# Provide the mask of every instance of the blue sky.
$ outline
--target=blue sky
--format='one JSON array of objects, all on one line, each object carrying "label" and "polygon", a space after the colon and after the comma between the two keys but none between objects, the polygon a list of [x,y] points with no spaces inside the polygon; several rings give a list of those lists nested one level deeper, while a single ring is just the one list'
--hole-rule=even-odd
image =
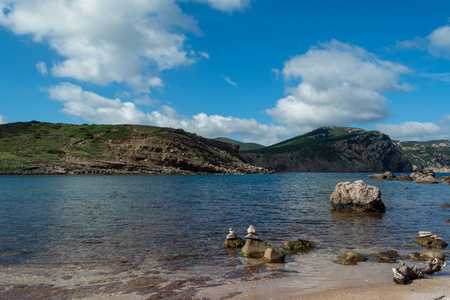
[{"label": "blue sky", "polygon": [[40,121],[74,123],[142,124],[180,128],[208,137],[224,136],[268,145],[306,132],[321,126],[352,126],[383,131],[395,139],[412,140],[450,139],[450,2],[445,0],[365,1],[194,0],[128,0],[0,0],[0,123],[36,120]]}]

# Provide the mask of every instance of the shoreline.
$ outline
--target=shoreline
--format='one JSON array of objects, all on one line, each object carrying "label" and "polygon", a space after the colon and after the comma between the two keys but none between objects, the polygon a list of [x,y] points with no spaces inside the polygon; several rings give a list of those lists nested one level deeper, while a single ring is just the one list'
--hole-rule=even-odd
[{"label": "shoreline", "polygon": [[381,264],[364,267],[352,266],[346,266],[328,271],[324,269],[324,277],[317,279],[312,279],[307,276],[296,276],[280,278],[265,279],[206,288],[199,291],[194,299],[234,299],[239,300],[262,299],[294,299],[309,300],[322,299],[326,300],[343,299],[418,299],[450,299],[450,276],[448,269],[422,279],[418,279],[407,285],[397,285],[392,280],[392,269],[396,264]]}]

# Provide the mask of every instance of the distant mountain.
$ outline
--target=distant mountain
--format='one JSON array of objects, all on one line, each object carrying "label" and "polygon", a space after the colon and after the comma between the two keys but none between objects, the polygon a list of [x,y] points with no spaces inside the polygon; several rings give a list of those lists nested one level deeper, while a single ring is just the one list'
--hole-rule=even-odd
[{"label": "distant mountain", "polygon": [[265,147],[267,147],[256,143],[246,143],[223,137],[214,138],[214,140],[215,140],[231,144],[237,145],[239,146],[239,150],[240,152],[245,151],[250,151],[260,149]]},{"label": "distant mountain", "polygon": [[418,142],[411,142],[393,141],[396,146],[412,164],[415,169],[419,169],[424,168],[433,170],[434,172],[449,173],[450,171],[450,140],[434,140],[436,141]]},{"label": "distant mountain", "polygon": [[205,138],[177,129],[132,125],[79,125],[44,123],[34,121],[23,123],[12,123],[0,125],[0,174],[168,174],[257,173],[267,173],[267,170],[252,166],[244,162],[238,154],[238,147],[230,144]]},{"label": "distant mountain", "polygon": [[342,127],[323,127],[307,133],[261,149],[242,152],[241,155],[250,163],[256,166],[272,169],[279,172],[380,172],[384,171],[407,172],[412,171],[412,165],[396,147],[388,136],[378,131],[366,131],[360,128]]}]

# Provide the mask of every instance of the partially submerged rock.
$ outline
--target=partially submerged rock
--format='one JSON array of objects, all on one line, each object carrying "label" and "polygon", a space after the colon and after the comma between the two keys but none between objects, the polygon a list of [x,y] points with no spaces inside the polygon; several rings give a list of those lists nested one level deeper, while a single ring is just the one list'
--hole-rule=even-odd
[{"label": "partially submerged rock", "polygon": [[423,169],[425,170],[423,170],[416,172],[412,172],[410,175],[411,178],[416,179],[414,180],[418,183],[425,184],[436,184],[441,182],[441,180],[436,178],[435,179],[435,174],[433,171]]},{"label": "partially submerged rock", "polygon": [[358,261],[359,262],[366,261],[367,259],[366,257],[356,252],[352,251],[346,251],[343,256],[335,262],[344,265],[356,265]]},{"label": "partially submerged rock", "polygon": [[399,181],[411,182],[414,180],[409,176],[404,174],[400,174],[402,175],[396,177],[396,180]]},{"label": "partially submerged rock", "polygon": [[414,265],[411,267],[406,266],[404,262],[400,262],[398,267],[392,269],[393,273],[393,281],[397,284],[408,284],[412,282],[412,280],[423,278],[426,275],[430,275],[443,270],[447,263],[436,258],[429,261],[424,268],[418,268]]},{"label": "partially submerged rock", "polygon": [[271,263],[284,263],[285,261],[285,254],[283,253],[278,249],[274,248],[267,248],[264,254],[263,259],[265,261]]},{"label": "partially submerged rock", "polygon": [[397,251],[393,250],[389,250],[385,252],[381,252],[377,254],[378,257],[377,262],[382,263],[395,263],[397,258],[399,257]]},{"label": "partially submerged rock", "polygon": [[418,244],[423,247],[437,248],[442,249],[444,249],[449,245],[441,239],[437,238],[429,237],[431,236],[427,236],[425,237],[414,237],[412,240]]},{"label": "partially submerged rock", "polygon": [[381,193],[379,188],[371,185],[367,185],[361,180],[353,182],[341,182],[336,185],[335,190],[330,196],[330,200],[333,210],[340,210],[364,212],[385,212],[385,206],[381,199]]},{"label": "partially submerged rock", "polygon": [[229,248],[237,248],[242,247],[245,245],[245,241],[241,238],[236,235],[234,230],[231,228],[229,229],[229,233],[226,237],[226,241],[223,244],[224,247]]},{"label": "partially submerged rock", "polygon": [[310,241],[297,238],[293,240],[287,241],[284,242],[282,247],[287,250],[294,251],[300,251],[310,249],[315,247],[315,243]]}]

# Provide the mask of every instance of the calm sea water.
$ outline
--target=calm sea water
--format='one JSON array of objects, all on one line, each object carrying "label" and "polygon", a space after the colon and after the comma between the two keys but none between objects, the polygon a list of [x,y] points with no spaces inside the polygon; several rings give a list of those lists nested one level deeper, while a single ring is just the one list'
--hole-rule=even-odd
[{"label": "calm sea water", "polygon": [[[46,291],[48,297],[63,298],[69,295],[89,295],[95,293],[140,293],[144,295],[182,297],[192,296],[197,289],[233,282],[294,275],[321,276],[316,264],[325,261],[329,263],[348,248],[367,254],[393,249],[403,254],[420,249],[410,240],[421,230],[428,230],[443,237],[448,243],[450,230],[445,220],[450,218],[450,209],[438,206],[450,203],[450,184],[422,185],[414,183],[370,180],[365,174],[291,173],[275,175],[150,176],[0,176],[0,287],[11,285],[33,285],[37,288],[12,293],[12,297],[27,295],[42,296],[41,292]],[[239,256],[237,251],[223,249],[222,245],[229,227],[233,227],[239,236],[244,237],[247,229],[252,223],[263,240],[280,247],[283,241],[296,238],[307,239],[316,242],[317,248],[308,253],[287,255],[287,264],[264,264],[257,260],[247,260]],[[329,197],[338,182],[359,180],[380,187],[386,208],[385,214],[356,214],[332,212]]]}]

